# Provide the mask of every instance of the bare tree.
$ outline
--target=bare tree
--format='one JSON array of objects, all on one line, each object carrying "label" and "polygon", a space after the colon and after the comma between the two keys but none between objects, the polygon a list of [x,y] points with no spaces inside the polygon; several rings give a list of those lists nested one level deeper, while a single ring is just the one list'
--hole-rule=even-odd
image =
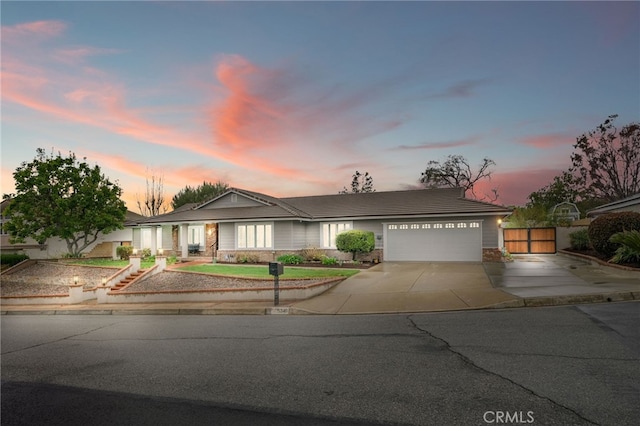
[{"label": "bare tree", "polygon": [[375,192],[375,189],[373,187],[373,179],[371,175],[367,172],[364,174],[362,174],[358,171],[356,171],[353,176],[351,184],[351,190],[349,190],[345,187],[338,194],[358,193]]},{"label": "bare tree", "polygon": [[164,187],[164,175],[157,176],[152,173],[150,178],[146,175],[146,190],[143,201],[140,200],[139,194],[136,194],[136,202],[141,215],[146,216],[154,216],[168,212],[168,206],[165,202]]},{"label": "bare tree", "polygon": [[449,155],[443,162],[432,160],[428,162],[426,170],[421,175],[420,182],[424,184],[427,188],[457,187],[465,189],[465,193],[470,193],[473,198],[485,201],[496,201],[499,197],[497,188],[491,188],[491,195],[487,194],[480,196],[475,192],[475,187],[478,182],[484,179],[491,180],[491,176],[493,172],[490,168],[496,164],[493,160],[486,157],[481,162],[476,172],[473,171],[467,159],[461,155]]}]

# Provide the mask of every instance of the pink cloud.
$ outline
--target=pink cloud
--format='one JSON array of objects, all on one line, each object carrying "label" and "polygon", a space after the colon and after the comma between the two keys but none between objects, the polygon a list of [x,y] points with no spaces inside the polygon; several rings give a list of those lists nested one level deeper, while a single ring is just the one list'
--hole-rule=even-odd
[{"label": "pink cloud", "polygon": [[552,134],[536,135],[532,136],[523,138],[520,141],[521,143],[537,148],[543,149],[569,145],[576,141],[566,134],[560,133],[550,133]]},{"label": "pink cloud", "polygon": [[19,39],[25,40],[24,37],[54,37],[59,35],[66,30],[67,26],[64,22],[52,20],[46,21],[38,21],[18,24],[10,26],[2,26],[2,37],[6,40],[8,39],[12,41]]},{"label": "pink cloud", "polygon": [[434,149],[451,148],[463,146],[473,145],[477,143],[480,139],[480,137],[471,137],[460,140],[455,141],[439,142],[426,142],[421,144],[415,145],[400,145],[394,148],[391,148],[391,150],[398,150],[402,151],[407,150],[427,150]]},{"label": "pink cloud", "polygon": [[561,170],[553,169],[523,169],[523,170],[504,172],[496,171],[492,176],[491,180],[483,180],[477,184],[476,194],[491,194],[491,188],[498,188],[499,198],[497,203],[505,205],[525,205],[529,195],[533,192],[547,185],[552,181],[554,177],[561,173]]},{"label": "pink cloud", "polygon": [[58,49],[53,53],[53,57],[59,61],[71,64],[76,64],[83,61],[86,57],[101,55],[110,55],[124,52],[122,50],[109,48],[100,48],[88,46],[79,46],[77,47]]}]

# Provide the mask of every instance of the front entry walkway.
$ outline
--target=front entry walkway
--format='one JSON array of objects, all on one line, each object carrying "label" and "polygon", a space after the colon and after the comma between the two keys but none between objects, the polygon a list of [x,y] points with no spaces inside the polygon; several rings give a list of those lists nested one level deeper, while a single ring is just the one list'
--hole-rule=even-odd
[{"label": "front entry walkway", "polygon": [[429,311],[443,311],[497,307],[517,306],[520,298],[493,287],[480,263],[384,262],[347,279],[328,291],[311,299],[291,304],[293,311],[313,313],[338,314],[394,313]]}]

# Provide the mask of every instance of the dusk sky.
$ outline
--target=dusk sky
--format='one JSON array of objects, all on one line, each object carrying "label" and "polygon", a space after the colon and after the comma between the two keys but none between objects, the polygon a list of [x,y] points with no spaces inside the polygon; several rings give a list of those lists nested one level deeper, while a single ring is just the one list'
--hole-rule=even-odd
[{"label": "dusk sky", "polygon": [[276,196],[334,194],[349,185],[354,171],[371,173],[376,191],[415,188],[429,160],[442,160],[449,154],[463,154],[474,166],[487,156],[497,163],[490,186],[499,188],[501,205],[523,205],[530,193],[549,183],[555,175],[568,168],[575,139],[617,113],[617,127],[640,120],[640,2],[20,2],[2,1],[2,89],[1,193],[14,192],[12,173],[21,162],[32,160],[38,147],[84,157],[123,187],[128,208],[136,212],[135,198],[145,193],[145,176],[164,175],[167,201],[184,186],[220,180],[232,186]]}]

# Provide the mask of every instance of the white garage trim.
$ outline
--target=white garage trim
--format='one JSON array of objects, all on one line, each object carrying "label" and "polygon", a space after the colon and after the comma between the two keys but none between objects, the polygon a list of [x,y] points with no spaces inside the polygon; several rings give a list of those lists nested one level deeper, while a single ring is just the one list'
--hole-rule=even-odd
[{"label": "white garage trim", "polygon": [[478,262],[482,261],[482,220],[444,220],[442,221],[389,223],[383,224],[384,252],[384,260],[389,261],[465,261]]}]

